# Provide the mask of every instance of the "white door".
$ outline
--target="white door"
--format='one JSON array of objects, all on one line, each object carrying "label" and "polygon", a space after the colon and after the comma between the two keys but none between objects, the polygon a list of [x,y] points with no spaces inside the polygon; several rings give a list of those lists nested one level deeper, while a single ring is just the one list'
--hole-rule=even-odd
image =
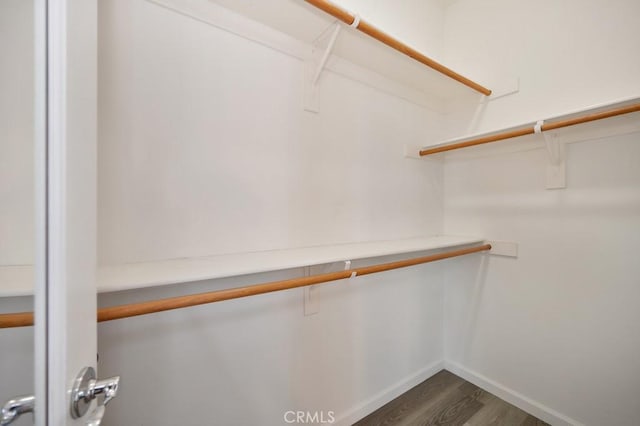
[{"label": "white door", "polygon": [[[0,190],[5,206],[0,211],[0,219],[6,219],[2,226],[4,243],[0,245],[0,329],[17,328],[15,318],[19,318],[22,329],[28,328],[30,314],[5,312],[33,310],[33,328],[28,331],[7,331],[0,337],[5,344],[3,350],[17,361],[23,348],[24,359],[34,356],[33,383],[27,370],[13,373],[11,364],[2,365],[2,372],[11,378],[1,380],[21,389],[1,389],[2,398],[9,397],[3,408],[0,424],[75,425],[100,424],[106,403],[117,392],[118,378],[99,380],[95,377],[97,350],[96,327],[96,271],[97,39],[97,0],[1,0],[4,43],[0,43],[0,52],[5,60],[1,65],[0,79],[5,97],[0,103],[3,162]],[[26,332],[33,335],[33,351],[25,341]],[[23,395],[27,389],[34,389],[34,395]],[[35,416],[20,416],[33,411]]]},{"label": "white door", "polygon": [[46,386],[37,386],[36,389],[47,389],[46,395],[37,395],[36,403],[46,398],[46,416],[36,414],[37,424],[60,425],[100,424],[104,409],[103,404],[117,389],[117,380],[97,381],[95,374],[97,351],[96,324],[96,226],[97,84],[97,0],[47,0],[47,110],[46,235],[45,252],[42,257],[47,260],[42,291],[46,291],[46,304],[41,307],[47,318],[36,325],[45,327],[39,334],[47,343],[38,348],[46,348],[46,369],[36,379],[46,381]]}]

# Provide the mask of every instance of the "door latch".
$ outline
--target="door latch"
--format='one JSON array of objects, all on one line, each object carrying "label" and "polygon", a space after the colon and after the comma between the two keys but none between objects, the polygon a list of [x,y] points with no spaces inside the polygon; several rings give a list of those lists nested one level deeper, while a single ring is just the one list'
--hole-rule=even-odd
[{"label": "door latch", "polygon": [[82,418],[88,411],[92,401],[100,395],[104,396],[102,402],[99,406],[106,406],[117,394],[120,377],[117,376],[103,380],[96,380],[96,374],[93,367],[85,367],[80,373],[75,380],[71,395],[71,414],[73,418]]}]

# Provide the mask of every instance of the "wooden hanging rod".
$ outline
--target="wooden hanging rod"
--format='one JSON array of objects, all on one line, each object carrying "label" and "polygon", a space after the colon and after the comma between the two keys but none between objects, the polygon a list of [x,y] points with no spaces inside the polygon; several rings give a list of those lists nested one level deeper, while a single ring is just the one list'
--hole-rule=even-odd
[{"label": "wooden hanging rod", "polygon": [[355,28],[401,53],[439,72],[484,95],[489,96],[493,91],[461,75],[405,44],[385,33],[366,21],[362,19],[356,24],[356,16],[327,0],[305,0],[306,2],[331,15],[341,21]]},{"label": "wooden hanging rod", "polygon": [[[531,134],[535,134],[535,125],[530,125],[530,127],[508,131],[465,141],[440,146],[426,149],[420,151],[420,156],[424,156],[488,143]],[[573,118],[542,124],[541,131],[547,131],[589,122],[608,118],[616,116],[640,111],[640,103],[596,113],[589,114]]]},{"label": "wooden hanging rod", "polygon": [[[251,296],[313,285],[349,278],[355,273],[355,276],[366,275],[401,268],[417,265],[478,252],[490,250],[491,244],[485,244],[480,246],[455,250],[427,256],[335,272],[241,287],[191,295],[181,296],[145,302],[102,308],[98,310],[97,318],[98,322],[102,322],[165,311]],[[33,325],[33,312],[24,312],[21,313],[0,314],[0,328],[8,328],[29,326]]]}]

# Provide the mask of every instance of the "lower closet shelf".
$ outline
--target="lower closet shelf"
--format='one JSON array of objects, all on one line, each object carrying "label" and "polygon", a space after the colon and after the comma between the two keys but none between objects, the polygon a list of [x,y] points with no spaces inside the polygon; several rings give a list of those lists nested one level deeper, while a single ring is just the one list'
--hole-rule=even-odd
[{"label": "lower closet shelf", "polygon": [[[345,270],[318,274],[284,280],[274,281],[253,285],[173,297],[98,309],[97,314],[98,322],[110,321],[120,319],[217,302],[285,290],[304,287],[352,278],[357,276],[373,274],[437,261],[487,251],[492,249],[491,243],[479,244],[455,244],[468,246],[423,256],[366,266],[352,268],[350,262],[345,262]],[[0,314],[0,328],[8,328],[32,326],[34,322],[34,312],[18,312],[14,313]],[[416,251],[425,251],[423,248]]]},{"label": "lower closet shelf", "polygon": [[98,292],[109,292],[174,284],[258,273],[345,261],[463,246],[483,242],[484,238],[459,236],[434,236],[417,238],[309,247],[211,256],[114,265],[101,267],[98,276]]},{"label": "lower closet shelf", "polygon": [[[112,265],[99,267],[97,278],[97,292],[102,293],[236,276],[345,261],[458,247],[483,242],[483,238],[463,236],[434,236],[405,239],[321,246],[198,257]],[[28,296],[33,294],[34,269],[32,265],[0,266],[0,297]]]}]

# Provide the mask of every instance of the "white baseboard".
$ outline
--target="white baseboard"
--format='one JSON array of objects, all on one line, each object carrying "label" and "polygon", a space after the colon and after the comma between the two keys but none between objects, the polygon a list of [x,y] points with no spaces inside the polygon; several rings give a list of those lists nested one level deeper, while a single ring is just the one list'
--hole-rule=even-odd
[{"label": "white baseboard", "polygon": [[426,367],[381,391],[362,403],[350,409],[336,418],[334,425],[341,426],[349,426],[417,385],[426,380],[445,368],[445,364],[442,360],[434,363]]},{"label": "white baseboard", "polygon": [[583,424],[564,415],[515,391],[500,384],[482,375],[468,369],[454,362],[448,361],[444,361],[444,368],[454,374],[468,381],[536,417],[554,426],[584,426]]}]

